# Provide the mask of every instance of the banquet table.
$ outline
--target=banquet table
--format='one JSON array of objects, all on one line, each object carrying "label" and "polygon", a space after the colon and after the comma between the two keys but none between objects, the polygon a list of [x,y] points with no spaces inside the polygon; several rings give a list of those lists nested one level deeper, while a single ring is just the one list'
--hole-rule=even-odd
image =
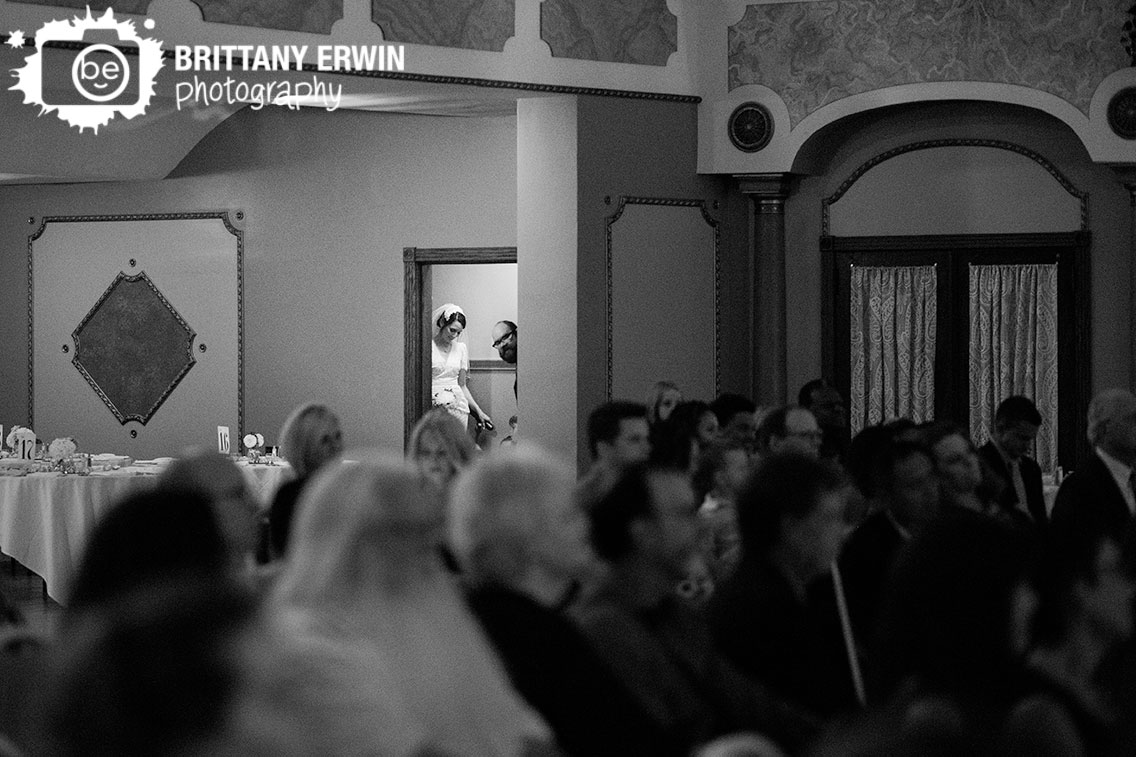
[{"label": "banquet table", "polygon": [[[23,476],[0,476],[0,550],[44,579],[46,594],[60,602],[74,572],[89,533],[99,518],[123,495],[152,486],[160,467],[135,465],[115,470],[99,471],[84,476],[55,473],[33,473]],[[276,490],[291,474],[289,466],[238,464],[257,500],[266,507]]]}]

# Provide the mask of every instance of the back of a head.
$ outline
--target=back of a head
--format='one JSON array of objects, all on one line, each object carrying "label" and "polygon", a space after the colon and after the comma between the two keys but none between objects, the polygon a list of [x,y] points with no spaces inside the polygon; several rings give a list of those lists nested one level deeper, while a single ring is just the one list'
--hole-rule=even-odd
[{"label": "back of a head", "polygon": [[1016,395],[1004,399],[997,407],[994,418],[995,425],[1001,427],[1007,427],[1021,423],[1038,426],[1042,425],[1042,418],[1034,402],[1027,397]]},{"label": "back of a head", "polygon": [[756,430],[756,441],[760,450],[769,451],[771,441],[774,437],[781,438],[787,436],[787,421],[789,413],[797,406],[793,405],[784,405],[769,410],[763,417]]},{"label": "back of a head", "polygon": [[977,696],[1000,696],[1014,656],[1011,622],[1015,589],[1026,584],[1034,563],[1034,549],[1030,538],[980,514],[962,510],[934,519],[902,549],[885,587],[879,633],[882,697],[913,675],[931,690],[950,695]]},{"label": "back of a head", "polygon": [[291,465],[297,477],[303,480],[343,451],[339,419],[326,405],[318,403],[306,403],[295,408],[283,424],[280,433],[281,454]]},{"label": "back of a head", "polygon": [[181,576],[143,585],[118,594],[99,605],[85,607],[64,627],[54,648],[42,688],[40,707],[49,753],[60,755],[116,754],[132,755],[209,753],[208,744],[222,732],[228,703],[240,681],[234,645],[254,615],[254,599],[239,587],[201,575]]},{"label": "back of a head", "polygon": [[935,446],[942,440],[952,436],[959,436],[969,441],[970,439],[968,431],[953,421],[943,420],[930,423],[920,428],[918,432],[918,440],[926,448],[933,453]]},{"label": "back of a head", "polygon": [[230,458],[209,450],[197,450],[173,461],[157,478],[157,490],[188,491],[202,497],[213,506],[218,526],[231,551],[237,554],[253,550],[256,545],[259,510],[258,505],[242,472]]},{"label": "back of a head", "polygon": [[630,418],[647,418],[647,409],[644,405],[630,401],[614,400],[603,404],[593,410],[589,415],[587,427],[589,450],[593,460],[597,455],[597,443],[602,442],[612,442],[619,434],[621,421]]},{"label": "back of a head", "polygon": [[592,546],[597,556],[610,563],[617,562],[631,554],[633,545],[630,529],[632,521],[652,516],[652,509],[649,477],[658,470],[643,464],[628,467],[621,471],[613,484],[585,505],[589,523],[589,535]]},{"label": "back of a head", "polygon": [[652,438],[651,462],[655,464],[680,470],[688,470],[691,464],[692,441],[698,437],[700,421],[708,413],[712,412],[708,404],[699,400],[682,401],[675,407],[667,421],[657,424],[655,433]]},{"label": "back of a head", "polygon": [[210,504],[196,493],[176,490],[148,490],[127,496],[108,511],[96,525],[87,542],[78,570],[70,587],[65,619],[77,612],[109,601],[121,594],[155,582],[169,580],[173,577],[200,573],[222,581],[229,573],[228,551]]},{"label": "back of a head", "polygon": [[765,555],[780,538],[781,525],[787,517],[804,518],[818,506],[822,494],[839,490],[846,484],[842,474],[834,464],[799,454],[787,453],[768,456],[760,462],[739,495],[737,505],[739,529],[746,554],[756,556]]},{"label": "back of a head", "polygon": [[451,493],[448,512],[449,543],[463,569],[464,575],[471,584],[495,583],[511,587],[537,562],[550,573],[563,573],[580,566],[587,556],[585,544],[567,538],[575,523],[582,521],[582,514],[575,500],[575,480],[572,470],[539,448],[523,445],[481,459],[461,474]]},{"label": "back of a head", "polygon": [[1090,402],[1087,413],[1087,435],[1091,444],[1099,446],[1105,443],[1106,430],[1108,425],[1136,404],[1136,398],[1127,390],[1116,388],[1102,390],[1094,395]]},{"label": "back of a head", "polygon": [[886,425],[876,425],[864,428],[851,440],[845,462],[846,469],[863,496],[870,498],[878,495],[880,486],[879,475],[881,464],[880,460],[886,453],[895,435]]},{"label": "back of a head", "polygon": [[710,409],[715,413],[721,427],[727,426],[735,414],[742,413],[754,413],[757,407],[753,401],[742,395],[734,393],[722,393],[709,404]]},{"label": "back of a head", "polygon": [[274,597],[280,603],[315,607],[325,603],[348,605],[381,595],[409,592],[417,582],[433,576],[442,518],[441,504],[434,498],[426,496],[413,467],[399,458],[372,455],[370,460],[323,470],[311,481],[301,496],[289,546],[289,559],[275,586]]},{"label": "back of a head", "polygon": [[813,393],[818,390],[823,389],[834,388],[831,383],[821,377],[810,381],[803,385],[798,394],[797,404],[807,409],[811,409],[813,402]]}]

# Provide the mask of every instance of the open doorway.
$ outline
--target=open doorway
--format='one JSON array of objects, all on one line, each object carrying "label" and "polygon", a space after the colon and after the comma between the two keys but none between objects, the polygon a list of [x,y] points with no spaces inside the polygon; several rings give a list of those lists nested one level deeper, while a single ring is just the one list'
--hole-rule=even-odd
[{"label": "open doorway", "polygon": [[516,247],[502,248],[405,248],[405,344],[404,441],[419,417],[432,406],[430,344],[435,332],[430,313],[445,303],[459,304],[466,316],[466,326],[460,338],[469,355],[468,387],[483,411],[493,418],[494,430],[477,429],[471,421],[469,430],[482,445],[496,445],[510,433],[509,419],[518,412],[514,387],[516,365],[505,362],[493,346],[492,329],[499,320],[517,321],[517,261]]}]

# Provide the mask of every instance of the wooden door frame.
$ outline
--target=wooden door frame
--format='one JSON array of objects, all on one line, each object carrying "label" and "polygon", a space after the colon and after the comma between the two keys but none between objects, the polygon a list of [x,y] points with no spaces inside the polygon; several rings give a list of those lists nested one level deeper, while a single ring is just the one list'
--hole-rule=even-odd
[{"label": "wooden door frame", "polygon": [[404,269],[404,343],[406,358],[404,374],[404,443],[408,441],[413,426],[429,406],[431,374],[424,369],[425,347],[431,337],[429,319],[431,303],[425,302],[423,289],[427,278],[427,265],[517,263],[517,247],[449,248],[424,248],[408,247],[403,249]]}]

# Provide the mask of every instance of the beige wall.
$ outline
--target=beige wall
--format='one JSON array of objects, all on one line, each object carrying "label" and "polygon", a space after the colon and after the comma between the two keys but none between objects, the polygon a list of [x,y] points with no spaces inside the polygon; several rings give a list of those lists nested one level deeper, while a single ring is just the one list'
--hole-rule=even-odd
[{"label": "beige wall", "polygon": [[26,217],[48,215],[154,213],[223,209],[245,210],[245,425],[274,438],[291,407],[310,398],[326,401],[342,415],[348,443],[402,447],[403,367],[403,247],[512,246],[516,244],[516,126],[513,118],[445,118],[338,111],[265,109],[257,113],[244,110],[213,131],[186,159],[173,178],[158,182],[0,187],[0,422],[6,426],[26,420],[27,362]]}]

